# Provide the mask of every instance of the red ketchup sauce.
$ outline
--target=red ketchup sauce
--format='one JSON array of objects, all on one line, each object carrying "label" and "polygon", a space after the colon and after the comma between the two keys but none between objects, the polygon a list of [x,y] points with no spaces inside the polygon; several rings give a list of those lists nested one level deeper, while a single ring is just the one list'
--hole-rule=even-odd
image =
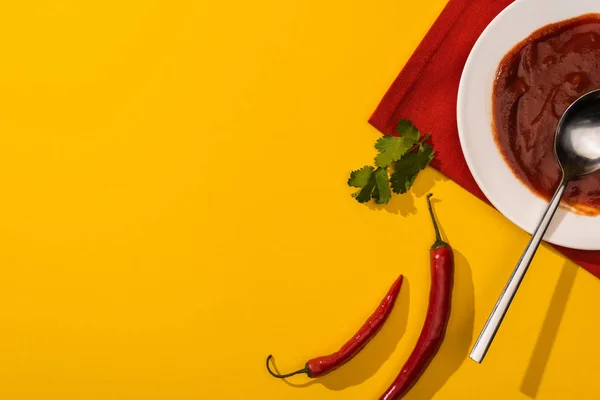
[{"label": "red ketchup sauce", "polygon": [[[510,51],[500,63],[493,89],[493,117],[496,142],[506,161],[516,176],[535,193],[548,201],[557,188],[561,177],[560,168],[554,154],[554,136],[559,119],[568,106],[580,96],[590,91],[600,88],[600,14],[591,14],[546,26],[538,30]],[[569,183],[563,202],[574,212],[587,215],[600,215],[600,174],[593,174]]]}]

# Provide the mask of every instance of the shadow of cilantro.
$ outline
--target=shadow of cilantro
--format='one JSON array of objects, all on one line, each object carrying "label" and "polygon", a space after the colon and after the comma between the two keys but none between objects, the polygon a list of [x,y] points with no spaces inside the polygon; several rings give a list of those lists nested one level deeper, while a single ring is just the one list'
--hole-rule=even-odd
[{"label": "shadow of cilantro", "polygon": [[398,215],[407,216],[415,214],[417,211],[415,204],[415,199],[421,199],[429,193],[438,181],[445,181],[449,179],[431,167],[425,169],[418,175],[409,191],[403,194],[396,194],[392,195],[391,200],[386,204],[377,204],[373,201],[366,203],[370,210],[383,211]]}]

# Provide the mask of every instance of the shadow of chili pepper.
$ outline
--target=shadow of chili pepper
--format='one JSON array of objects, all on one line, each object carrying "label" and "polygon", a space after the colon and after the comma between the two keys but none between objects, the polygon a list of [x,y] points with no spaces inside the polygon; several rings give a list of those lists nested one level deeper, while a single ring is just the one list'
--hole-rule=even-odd
[{"label": "shadow of chili pepper", "polygon": [[[474,317],[474,287],[471,269],[466,259],[462,253],[454,249],[455,263],[455,273],[451,314],[444,341],[438,353],[416,384],[404,398],[406,400],[424,400],[431,399],[445,384],[464,362],[470,362],[469,357],[470,347],[473,339]],[[405,360],[400,360],[398,365],[400,369]]]},{"label": "shadow of chili pepper", "polygon": [[406,330],[410,308],[410,286],[409,281],[405,275],[401,290],[394,309],[386,323],[380,331],[362,351],[352,360],[335,371],[317,380],[315,383],[319,383],[332,390],[342,390],[362,383],[374,375],[389,358],[394,352]]},{"label": "shadow of chili pepper", "polygon": [[[424,400],[431,399],[445,384],[464,362],[470,362],[468,357],[473,340],[474,318],[474,288],[471,269],[466,259],[462,253],[454,249],[455,261],[455,273],[452,310],[449,323],[444,341],[438,353],[418,382],[404,398],[406,400]],[[381,366],[391,355],[397,346],[401,345],[401,338],[405,333],[410,305],[410,292],[407,277],[398,299],[396,306],[386,324],[375,338],[352,360],[345,365],[325,376],[302,384],[295,384],[285,380],[288,385],[297,388],[307,387],[316,384],[321,384],[332,390],[342,390],[360,384],[375,374]],[[398,368],[401,368],[405,360],[398,360]],[[382,393],[374,393],[374,399]],[[276,365],[272,364],[276,371]]]},{"label": "shadow of chili pepper", "polygon": [[[342,390],[362,383],[374,375],[384,363],[394,352],[406,330],[410,305],[410,285],[408,279],[404,277],[401,290],[393,310],[385,324],[374,338],[351,360],[337,369],[324,376],[299,384],[294,383],[287,379],[282,379],[287,385],[296,388],[304,388],[316,384],[321,384],[332,390]],[[274,371],[279,373],[274,357],[271,361],[271,366]]]}]

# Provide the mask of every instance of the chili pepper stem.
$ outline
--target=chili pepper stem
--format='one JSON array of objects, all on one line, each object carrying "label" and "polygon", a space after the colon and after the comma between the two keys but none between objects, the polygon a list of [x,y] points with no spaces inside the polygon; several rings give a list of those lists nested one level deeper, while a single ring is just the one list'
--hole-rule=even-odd
[{"label": "chili pepper stem", "polygon": [[297,371],[291,373],[285,374],[279,374],[272,371],[269,365],[269,361],[271,360],[273,356],[269,355],[266,360],[266,367],[268,371],[273,377],[281,379],[287,378],[298,374],[305,373],[310,376],[310,371],[308,367],[306,367]]},{"label": "chili pepper stem", "polygon": [[445,247],[449,247],[449,244],[445,242],[442,240],[438,225],[435,217],[430,198],[434,195],[430,192],[427,196],[427,200],[429,212],[432,220],[433,226],[435,231],[436,239],[432,246],[431,245],[431,250]]}]

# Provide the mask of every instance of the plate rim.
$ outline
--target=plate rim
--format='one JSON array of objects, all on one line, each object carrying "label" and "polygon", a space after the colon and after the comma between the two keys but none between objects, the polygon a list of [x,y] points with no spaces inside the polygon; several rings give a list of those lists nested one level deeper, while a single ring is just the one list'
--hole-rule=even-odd
[{"label": "plate rim", "polygon": [[[458,91],[457,98],[456,115],[458,134],[462,152],[469,170],[478,186],[485,196],[495,209],[512,223],[530,235],[536,228],[530,229],[520,220],[508,210],[498,206],[485,183],[485,179],[480,174],[475,166],[474,161],[466,150],[467,146],[466,123],[463,110],[465,110],[468,99],[466,82],[468,81],[470,73],[476,67],[475,62],[475,56],[479,50],[489,39],[491,34],[503,20],[505,15],[514,12],[519,6],[528,0],[517,0],[501,11],[485,28],[479,36],[470,51],[462,71]],[[551,244],[577,250],[595,251],[600,249],[600,241],[597,246],[589,245],[580,245],[569,242],[565,242],[553,236],[554,231],[545,233],[543,240]],[[514,179],[534,196],[542,200],[545,205],[549,202],[536,194],[516,176],[510,167],[506,164],[510,171]],[[505,163],[504,155],[501,153],[496,144],[496,148]],[[543,25],[532,30],[531,33],[538,29],[543,27]],[[513,46],[515,46],[520,42],[515,42]],[[571,17],[566,17],[563,19],[568,19]],[[522,40],[527,39],[524,36]]]}]

